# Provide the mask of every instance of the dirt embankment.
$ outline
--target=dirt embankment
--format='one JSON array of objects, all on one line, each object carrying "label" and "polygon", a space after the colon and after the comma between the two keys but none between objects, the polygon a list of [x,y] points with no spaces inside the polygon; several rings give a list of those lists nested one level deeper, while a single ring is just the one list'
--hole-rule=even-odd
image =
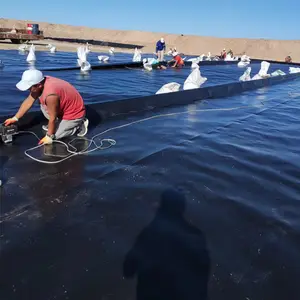
[{"label": "dirt embankment", "polygon": [[[235,55],[239,55],[245,52],[251,57],[256,58],[279,60],[283,60],[287,55],[291,55],[294,62],[300,62],[300,40],[277,40],[257,39],[235,38],[222,38],[175,34],[147,32],[135,30],[134,31],[124,30],[115,30],[95,28],[91,28],[83,26],[76,26],[38,22],[30,20],[17,20],[0,18],[0,27],[7,27],[26,28],[26,23],[38,23],[41,31],[43,30],[45,36],[50,37],[71,38],[90,39],[130,44],[135,44],[143,46],[142,52],[147,53],[152,53],[155,49],[156,42],[163,36],[168,48],[175,47],[181,52],[187,55],[198,55],[205,53],[219,54],[223,48],[232,49]],[[76,44],[52,41],[61,51],[75,51],[77,46]],[[0,43],[0,49],[16,49],[17,45],[12,45],[5,43]],[[107,48],[105,47],[93,46],[93,51],[100,51]],[[115,48],[118,52],[133,52],[133,50],[119,49]]]}]

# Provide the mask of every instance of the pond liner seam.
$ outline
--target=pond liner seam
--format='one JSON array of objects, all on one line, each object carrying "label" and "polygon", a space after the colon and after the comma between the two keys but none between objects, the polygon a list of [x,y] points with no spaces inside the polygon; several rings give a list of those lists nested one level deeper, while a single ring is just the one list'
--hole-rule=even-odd
[{"label": "pond liner seam", "polygon": [[[103,63],[99,65],[91,65],[91,69],[92,71],[97,70],[108,70],[115,69],[136,68],[143,68],[143,62],[130,62],[126,63]],[[211,66],[226,65],[230,65],[237,64],[237,61],[202,61],[197,64],[200,66]],[[41,68],[40,70],[44,72],[47,71],[49,72],[52,71],[58,72],[59,71],[80,70],[80,66],[71,66],[73,67],[52,68]],[[191,66],[193,62],[186,61],[184,66]]]},{"label": "pond liner seam", "polygon": [[[141,62],[128,62],[126,63],[103,63],[99,65],[92,65],[91,68],[92,71],[97,70],[110,70],[115,69],[136,68],[143,68],[143,63]],[[202,61],[198,62],[199,67],[204,66],[222,66],[238,64],[238,61]],[[51,68],[41,68],[40,70],[44,72],[56,71],[55,72],[61,71],[80,70],[80,66],[71,66],[73,67]],[[296,63],[292,64],[289,63],[266,60],[253,59],[251,62],[253,64],[257,64],[262,62],[263,61],[267,61],[271,63],[275,63],[292,66],[300,66],[300,64]],[[193,62],[187,61],[185,61],[185,66],[191,66]]]},{"label": "pond liner seam", "polygon": [[[116,140],[108,138],[100,139],[100,145],[97,144],[95,140],[100,136],[112,131],[119,129],[124,128],[151,120],[155,119],[164,118],[185,114],[189,114],[191,111],[196,112],[207,112],[226,111],[230,111],[255,107],[255,105],[244,105],[246,106],[241,106],[226,108],[199,109],[184,111],[172,113],[160,114],[141,119],[109,128],[95,135],[91,139],[87,139],[89,145],[83,150],[77,152],[77,148],[72,145],[73,142],[77,140],[82,140],[82,138],[76,137],[69,142],[58,141],[54,140],[53,143],[58,143],[64,145],[69,155],[65,156],[58,160],[54,161],[50,161],[38,159],[29,154],[28,152],[35,150],[39,148],[44,147],[44,145],[35,146],[24,151],[24,154],[29,158],[37,162],[45,164],[58,164],[75,156],[80,155],[85,155],[93,152],[99,150],[106,150],[113,146],[117,144]],[[34,135],[39,141],[39,137],[33,132],[29,131],[20,131],[19,133],[30,134]],[[105,147],[102,145],[107,142],[109,145]],[[94,144],[94,148],[90,150],[88,149]],[[54,157],[61,157],[56,155],[51,155]],[[70,148],[76,149],[74,151],[70,150]],[[227,124],[226,127],[231,124]],[[284,103],[288,101],[287,99]],[[276,105],[281,105],[281,103]],[[263,111],[267,109],[265,108]]]}]

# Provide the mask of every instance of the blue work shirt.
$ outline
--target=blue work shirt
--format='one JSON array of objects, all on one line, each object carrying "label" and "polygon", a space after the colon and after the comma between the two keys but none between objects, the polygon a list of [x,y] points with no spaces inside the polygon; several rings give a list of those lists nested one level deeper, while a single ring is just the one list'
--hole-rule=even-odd
[{"label": "blue work shirt", "polygon": [[166,46],[164,41],[163,43],[159,40],[156,45],[156,52],[159,51],[165,50]]}]

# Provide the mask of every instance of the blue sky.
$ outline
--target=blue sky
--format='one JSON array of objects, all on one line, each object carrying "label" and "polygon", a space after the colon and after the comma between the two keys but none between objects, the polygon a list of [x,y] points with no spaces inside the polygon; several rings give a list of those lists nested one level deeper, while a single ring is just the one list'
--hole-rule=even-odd
[{"label": "blue sky", "polygon": [[190,34],[206,36],[288,39],[300,39],[300,0],[281,1],[277,0],[254,0],[250,1],[226,0],[212,0],[208,1],[194,0],[190,1],[174,0],[153,0],[149,1],[127,0],[79,0],[65,1],[61,0],[33,1],[31,6],[28,1],[20,0],[2,1],[0,9],[0,17],[75,25],[81,25],[100,28],[123,29],[185,34]]}]

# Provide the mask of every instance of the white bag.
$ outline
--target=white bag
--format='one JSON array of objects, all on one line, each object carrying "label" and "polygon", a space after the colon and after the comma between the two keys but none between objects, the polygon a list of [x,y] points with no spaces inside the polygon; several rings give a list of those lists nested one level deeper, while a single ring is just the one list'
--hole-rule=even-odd
[{"label": "white bag", "polygon": [[87,61],[85,62],[83,62],[81,66],[81,71],[83,72],[87,72],[91,70],[91,66],[89,62]]},{"label": "white bag", "polygon": [[251,63],[246,61],[245,61],[241,61],[238,63],[238,67],[241,68],[243,68],[249,65]]},{"label": "white bag", "polygon": [[54,46],[50,48],[50,53],[55,53],[56,51],[56,47]]},{"label": "white bag", "polygon": [[198,62],[199,61],[199,57],[195,57],[197,58],[191,58],[186,61],[190,62]]},{"label": "white bag", "polygon": [[88,61],[87,60],[87,57],[85,49],[86,48],[82,46],[77,48],[77,53],[78,59],[77,61],[80,67],[84,62]]},{"label": "white bag", "polygon": [[161,87],[156,93],[157,94],[161,94],[175,92],[179,91],[179,89],[181,85],[175,82],[171,82],[171,83],[166,84]]},{"label": "white bag", "polygon": [[150,63],[144,63],[143,65],[145,70],[146,69],[148,71],[152,71],[152,64]]},{"label": "white bag", "polygon": [[226,61],[233,61],[233,59],[231,55],[232,54],[227,54],[225,59],[223,60]]},{"label": "white bag", "polygon": [[246,56],[248,55],[244,55],[241,57],[241,61],[244,62],[250,62],[250,57]]},{"label": "white bag", "polygon": [[207,81],[207,78],[201,76],[200,69],[201,68],[195,68],[192,72],[187,78],[184,83],[184,85],[183,89],[186,90],[201,88],[199,87]]},{"label": "white bag", "polygon": [[109,60],[109,56],[98,56],[99,61],[104,61],[105,62]]},{"label": "white bag", "polygon": [[78,57],[77,62],[80,67],[82,72],[86,72],[91,70],[91,66],[89,62],[87,60],[87,56],[86,47],[82,46],[78,48],[77,49],[77,53]]},{"label": "white bag", "polygon": [[271,76],[281,76],[286,75],[283,71],[279,70],[274,71],[272,74],[271,72]]},{"label": "white bag", "polygon": [[35,50],[35,49],[34,45],[31,45],[28,55],[26,60],[28,61],[26,62],[30,62],[28,63],[36,61]]},{"label": "white bag", "polygon": [[197,62],[193,62],[191,66],[191,69],[194,69],[198,68],[199,70],[199,66]]},{"label": "white bag", "polygon": [[300,72],[300,68],[290,67],[289,68],[289,72],[290,74],[299,73]]},{"label": "white bag", "polygon": [[261,68],[258,74],[259,75],[262,77],[264,77],[268,75],[267,73],[270,66],[270,63],[265,61],[264,60],[261,64]]},{"label": "white bag", "polygon": [[28,50],[28,45],[27,44],[23,44],[19,46],[18,50],[22,52],[26,52],[30,50]]},{"label": "white bag", "polygon": [[133,58],[133,62],[141,62],[142,58],[141,57],[141,53],[136,47],[135,50]]},{"label": "white bag", "polygon": [[244,73],[239,79],[239,81],[250,81],[251,79],[250,72],[251,74],[251,67],[248,67]]},{"label": "white bag", "polygon": [[267,77],[270,77],[270,74],[267,74],[268,70],[270,66],[270,63],[269,63],[265,61],[264,60],[261,64],[261,68],[258,74],[255,75],[252,79],[252,80],[256,80],[263,79]]}]

